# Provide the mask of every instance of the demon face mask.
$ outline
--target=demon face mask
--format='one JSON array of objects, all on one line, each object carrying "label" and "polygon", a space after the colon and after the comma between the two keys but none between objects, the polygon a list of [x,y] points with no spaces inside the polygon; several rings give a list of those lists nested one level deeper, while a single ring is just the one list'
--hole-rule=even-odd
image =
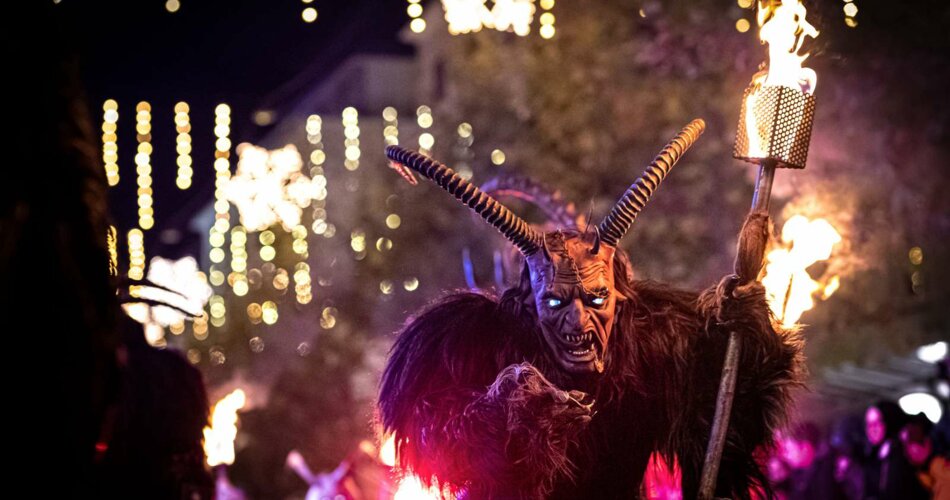
[{"label": "demon face mask", "polygon": [[603,372],[618,301],[622,299],[614,285],[614,256],[618,244],[659,185],[682,155],[704,131],[705,123],[698,119],[688,124],[658,155],[645,171],[627,190],[600,224],[583,231],[572,228],[542,234],[535,230],[522,219],[473,184],[458,176],[452,169],[430,158],[396,146],[387,146],[386,151],[392,167],[409,182],[415,184],[413,171],[435,182],[505,235],[523,253],[528,268],[538,322],[550,354],[561,370],[574,375],[580,375]]},{"label": "demon face mask", "polygon": [[604,371],[604,357],[613,325],[617,302],[620,297],[614,286],[613,260],[614,248],[599,244],[596,232],[580,233],[568,230],[544,234],[544,248],[526,258],[539,325],[550,353],[563,371],[579,374]]}]

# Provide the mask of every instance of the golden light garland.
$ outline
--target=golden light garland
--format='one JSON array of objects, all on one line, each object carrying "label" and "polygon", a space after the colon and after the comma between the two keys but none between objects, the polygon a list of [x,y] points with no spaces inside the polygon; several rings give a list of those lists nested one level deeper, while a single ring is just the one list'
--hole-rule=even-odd
[{"label": "golden light garland", "polygon": [[473,130],[471,124],[464,122],[457,127],[457,153],[456,170],[462,178],[468,180],[472,178],[473,172],[469,162],[475,156],[471,149],[474,139]]},{"label": "golden light garland", "polygon": [[194,338],[199,341],[202,341],[206,339],[208,334],[208,319],[209,321],[208,313],[203,311],[201,315],[194,319],[192,327],[193,333]]},{"label": "golden light garland", "polygon": [[220,327],[225,324],[226,308],[224,297],[216,294],[210,297],[208,304],[209,304],[210,322],[213,326]]},{"label": "golden light garland", "polygon": [[393,229],[397,229],[401,224],[401,219],[399,215],[395,213],[391,213],[386,217],[385,222],[388,228]]},{"label": "golden light garland", "polygon": [[229,275],[229,283],[235,295],[239,296],[243,296],[247,294],[249,290],[249,285],[247,277],[247,265],[248,255],[246,250],[247,232],[245,228],[240,225],[236,225],[231,230],[231,272]]},{"label": "golden light garland", "polygon": [[293,279],[295,287],[295,293],[297,302],[301,304],[308,304],[312,299],[312,292],[310,271],[310,267],[307,261],[309,255],[307,238],[308,234],[306,226],[299,225],[291,231],[294,238],[292,246],[294,252],[300,256],[301,261],[296,264],[294,270]]},{"label": "golden light garland", "polygon": [[496,149],[491,152],[490,158],[492,163],[497,166],[504,164],[506,157],[505,153],[500,149]]},{"label": "golden light garland", "polygon": [[417,123],[423,131],[418,138],[419,148],[419,153],[425,155],[429,155],[434,145],[434,137],[431,133],[427,131],[432,125],[434,120],[433,119],[431,108],[425,105],[421,105],[416,109]]},{"label": "golden light garland", "polygon": [[144,235],[141,229],[135,228],[128,232],[127,239],[129,254],[130,256],[128,277],[133,280],[140,280],[144,277],[145,263]]},{"label": "golden light garland", "polygon": [[286,270],[282,268],[278,268],[275,273],[272,284],[275,290],[281,291],[285,290],[289,286],[290,280],[289,276]]},{"label": "golden light garland", "polygon": [[257,324],[261,323],[262,319],[262,308],[260,304],[254,302],[247,306],[246,310],[249,320],[253,324]]},{"label": "golden light garland", "polygon": [[858,12],[857,4],[853,0],[844,0],[844,4],[843,9],[845,16],[845,23],[848,27],[852,28],[856,28],[858,24],[855,18]]},{"label": "golden light garland", "polygon": [[220,286],[224,284],[225,278],[223,271],[219,270],[215,266],[211,266],[212,268],[209,274],[209,283],[214,286]]},{"label": "golden light garland", "polygon": [[316,190],[317,198],[313,201],[311,230],[315,234],[324,235],[328,228],[326,207],[327,183],[323,166],[326,160],[326,156],[322,139],[322,118],[318,115],[309,115],[306,124],[307,141],[315,147],[309,154],[311,182]]},{"label": "golden light garland", "polygon": [[407,13],[411,19],[410,26],[410,30],[414,33],[422,33],[426,28],[426,21],[421,17],[423,13],[423,6],[420,0],[408,0]]},{"label": "golden light garland", "polygon": [[292,245],[292,250],[302,258],[300,259],[307,259],[308,255],[308,244],[307,240],[308,232],[306,226],[302,225],[297,225],[292,231],[292,235],[294,239]]},{"label": "golden light garland", "polygon": [[120,180],[118,166],[117,130],[118,112],[118,104],[114,99],[109,99],[104,102],[103,107],[102,141],[103,145],[103,162],[107,181],[109,186],[116,186]]},{"label": "golden light garland", "polygon": [[[747,32],[751,28],[751,24],[749,20],[744,18],[739,18],[735,24],[735,28],[738,32],[743,33]],[[738,6],[742,9],[750,9],[753,3],[753,0],[737,0]]]},{"label": "golden light garland", "polygon": [[[229,139],[230,129],[230,106],[222,103],[215,108],[215,121],[214,134],[216,138],[214,167],[215,171],[215,186],[214,197],[215,221],[209,232],[209,241],[211,248],[209,252],[209,258],[212,263],[219,264],[225,260],[224,244],[226,235],[230,227],[229,215],[230,205],[225,197],[223,188],[225,183],[230,179],[230,163],[229,163],[231,143]],[[223,282],[223,272],[212,266],[210,278],[211,283],[219,287]]]},{"label": "golden light garland", "polygon": [[180,321],[182,322],[175,323],[169,326],[169,331],[174,335],[181,335],[185,329],[185,325],[184,321]]},{"label": "golden light garland", "polygon": [[259,233],[258,237],[262,246],[259,252],[261,259],[266,262],[272,261],[276,255],[276,251],[273,245],[276,240],[276,234],[272,231],[266,230]]},{"label": "golden light garland", "polygon": [[136,128],[138,145],[135,159],[137,178],[138,223],[140,228],[147,230],[154,226],[154,212],[150,157],[152,152],[151,137],[151,108],[148,102],[142,101],[136,106]]},{"label": "golden light garland", "polygon": [[192,139],[190,133],[191,129],[188,104],[184,102],[179,102],[175,106],[176,144],[177,159],[176,162],[178,168],[177,173],[176,184],[180,190],[186,190],[191,186],[193,173],[191,151],[192,153]]},{"label": "golden light garland", "polygon": [[360,229],[356,229],[351,232],[351,247],[355,254],[356,260],[362,260],[366,254],[366,237],[365,232]]},{"label": "golden light garland", "polygon": [[296,298],[297,302],[301,304],[306,304],[312,301],[312,289],[310,273],[310,265],[306,262],[300,262],[296,264],[293,278],[294,278]]},{"label": "golden light garland", "polygon": [[382,115],[384,122],[383,134],[384,138],[384,143],[387,145],[399,145],[398,134],[398,111],[393,107],[390,106],[383,109]]},{"label": "golden light garland", "polygon": [[358,111],[353,107],[346,107],[342,113],[342,122],[344,129],[344,134],[345,138],[344,143],[345,148],[344,155],[345,156],[344,165],[347,170],[353,171],[359,168],[359,160],[361,155],[359,137],[360,131],[358,123]]},{"label": "golden light garland", "polygon": [[272,301],[265,301],[262,305],[262,321],[268,325],[272,325],[276,323],[278,319],[278,311],[277,304]]},{"label": "golden light garland", "polygon": [[305,126],[305,130],[308,142],[313,145],[313,149],[310,154],[310,160],[313,166],[322,166],[325,161],[325,153],[323,149],[322,136],[322,119],[320,115],[315,114],[308,116]]},{"label": "golden light garland", "polygon": [[[312,23],[317,20],[318,14],[318,10],[314,7],[307,7],[302,10],[301,17],[305,23]],[[309,3],[308,1],[303,3]]]},{"label": "golden light garland", "polygon": [[553,38],[556,32],[555,25],[555,15],[550,11],[554,8],[555,0],[540,0],[540,7],[544,12],[540,15],[539,20],[541,26],[539,29],[539,33],[542,38],[547,39]]}]

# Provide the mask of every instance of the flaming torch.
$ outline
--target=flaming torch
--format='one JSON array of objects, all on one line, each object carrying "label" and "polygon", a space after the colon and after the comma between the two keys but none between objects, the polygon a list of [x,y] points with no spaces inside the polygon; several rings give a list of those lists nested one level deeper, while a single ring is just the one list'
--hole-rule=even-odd
[{"label": "flaming torch", "polygon": [[826,272],[816,280],[806,270],[813,264],[829,259],[834,248],[842,239],[837,230],[825,219],[810,220],[802,215],[795,215],[785,222],[781,235],[784,245],[769,252],[764,276],[761,281],[765,289],[770,308],[777,319],[787,328],[794,326],[804,312],[814,307],[816,298],[822,300],[831,296],[840,287],[840,278],[837,274]]},{"label": "flaming torch", "polygon": [[[452,500],[454,497],[447,491],[442,491],[435,485],[427,486],[416,476],[412,474],[404,474],[399,477],[394,478],[396,482],[395,489],[393,493],[392,500]],[[393,434],[384,438],[379,451],[379,459],[382,464],[391,468],[396,467],[396,458],[395,435]]]},{"label": "flaming torch", "polygon": [[[817,37],[818,31],[805,20],[806,10],[800,0],[759,0],[757,15],[760,40],[768,45],[769,60],[767,69],[756,74],[744,93],[733,157],[760,165],[750,212],[768,214],[771,190],[776,168],[805,168],[815,107],[814,91],[817,81],[815,71],[801,66],[808,55],[799,52],[806,37]],[[731,332],[729,338],[715,410],[714,419],[700,483],[699,499],[713,499],[716,482],[733,400],[741,342],[736,332]]]},{"label": "flaming torch", "polygon": [[211,425],[204,428],[204,446],[208,465],[212,467],[232,464],[235,458],[234,442],[237,432],[238,411],[246,404],[246,396],[243,390],[237,389],[217,402],[212,409]]}]

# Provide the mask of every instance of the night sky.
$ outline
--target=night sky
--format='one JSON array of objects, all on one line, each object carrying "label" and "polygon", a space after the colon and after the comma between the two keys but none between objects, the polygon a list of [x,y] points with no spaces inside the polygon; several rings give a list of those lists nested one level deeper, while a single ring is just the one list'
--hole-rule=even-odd
[{"label": "night sky", "polygon": [[[111,98],[119,103],[118,133],[120,184],[110,190],[113,215],[121,231],[136,226],[135,163],[135,105],[147,100],[152,106],[152,169],[156,226],[147,233],[151,239],[170,226],[182,227],[191,213],[213,197],[214,106],[223,102],[232,106],[231,143],[255,140],[265,130],[252,123],[253,112],[262,109],[279,109],[327,76],[350,55],[361,53],[409,53],[411,49],[397,41],[397,31],[408,22],[405,1],[317,0],[309,4],[287,0],[282,2],[183,0],[177,13],[168,13],[164,0],[90,2],[77,0],[62,0],[58,5],[79,55],[83,78],[97,135],[102,121],[102,102]],[[181,100],[189,103],[192,130],[194,175],[192,188],[183,192],[175,186],[175,154],[174,105]],[[315,22],[307,24],[300,17],[304,7],[315,7],[319,14]]]}]

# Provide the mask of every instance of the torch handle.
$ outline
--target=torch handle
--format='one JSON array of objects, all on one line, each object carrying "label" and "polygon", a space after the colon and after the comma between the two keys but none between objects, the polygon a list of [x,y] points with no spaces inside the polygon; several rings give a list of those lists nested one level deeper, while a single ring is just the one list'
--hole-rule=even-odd
[{"label": "torch handle", "polygon": [[741,339],[735,331],[730,331],[729,338],[716,403],[713,423],[704,463],[699,490],[699,500],[710,500],[714,498],[715,487],[729,423],[734,396],[737,376],[739,355],[741,351]]},{"label": "torch handle", "polygon": [[761,162],[756,182],[750,213],[763,212],[767,214],[770,206],[770,198],[776,167],[776,161],[767,159]]},{"label": "torch handle", "polygon": [[[716,404],[713,422],[701,477],[698,498],[702,500],[710,500],[714,498],[716,482],[729,424],[730,416],[734,398],[739,359],[741,351],[741,339],[736,331],[730,331]],[[766,160],[761,163],[756,182],[750,213],[768,213],[772,187],[777,162]]]}]

